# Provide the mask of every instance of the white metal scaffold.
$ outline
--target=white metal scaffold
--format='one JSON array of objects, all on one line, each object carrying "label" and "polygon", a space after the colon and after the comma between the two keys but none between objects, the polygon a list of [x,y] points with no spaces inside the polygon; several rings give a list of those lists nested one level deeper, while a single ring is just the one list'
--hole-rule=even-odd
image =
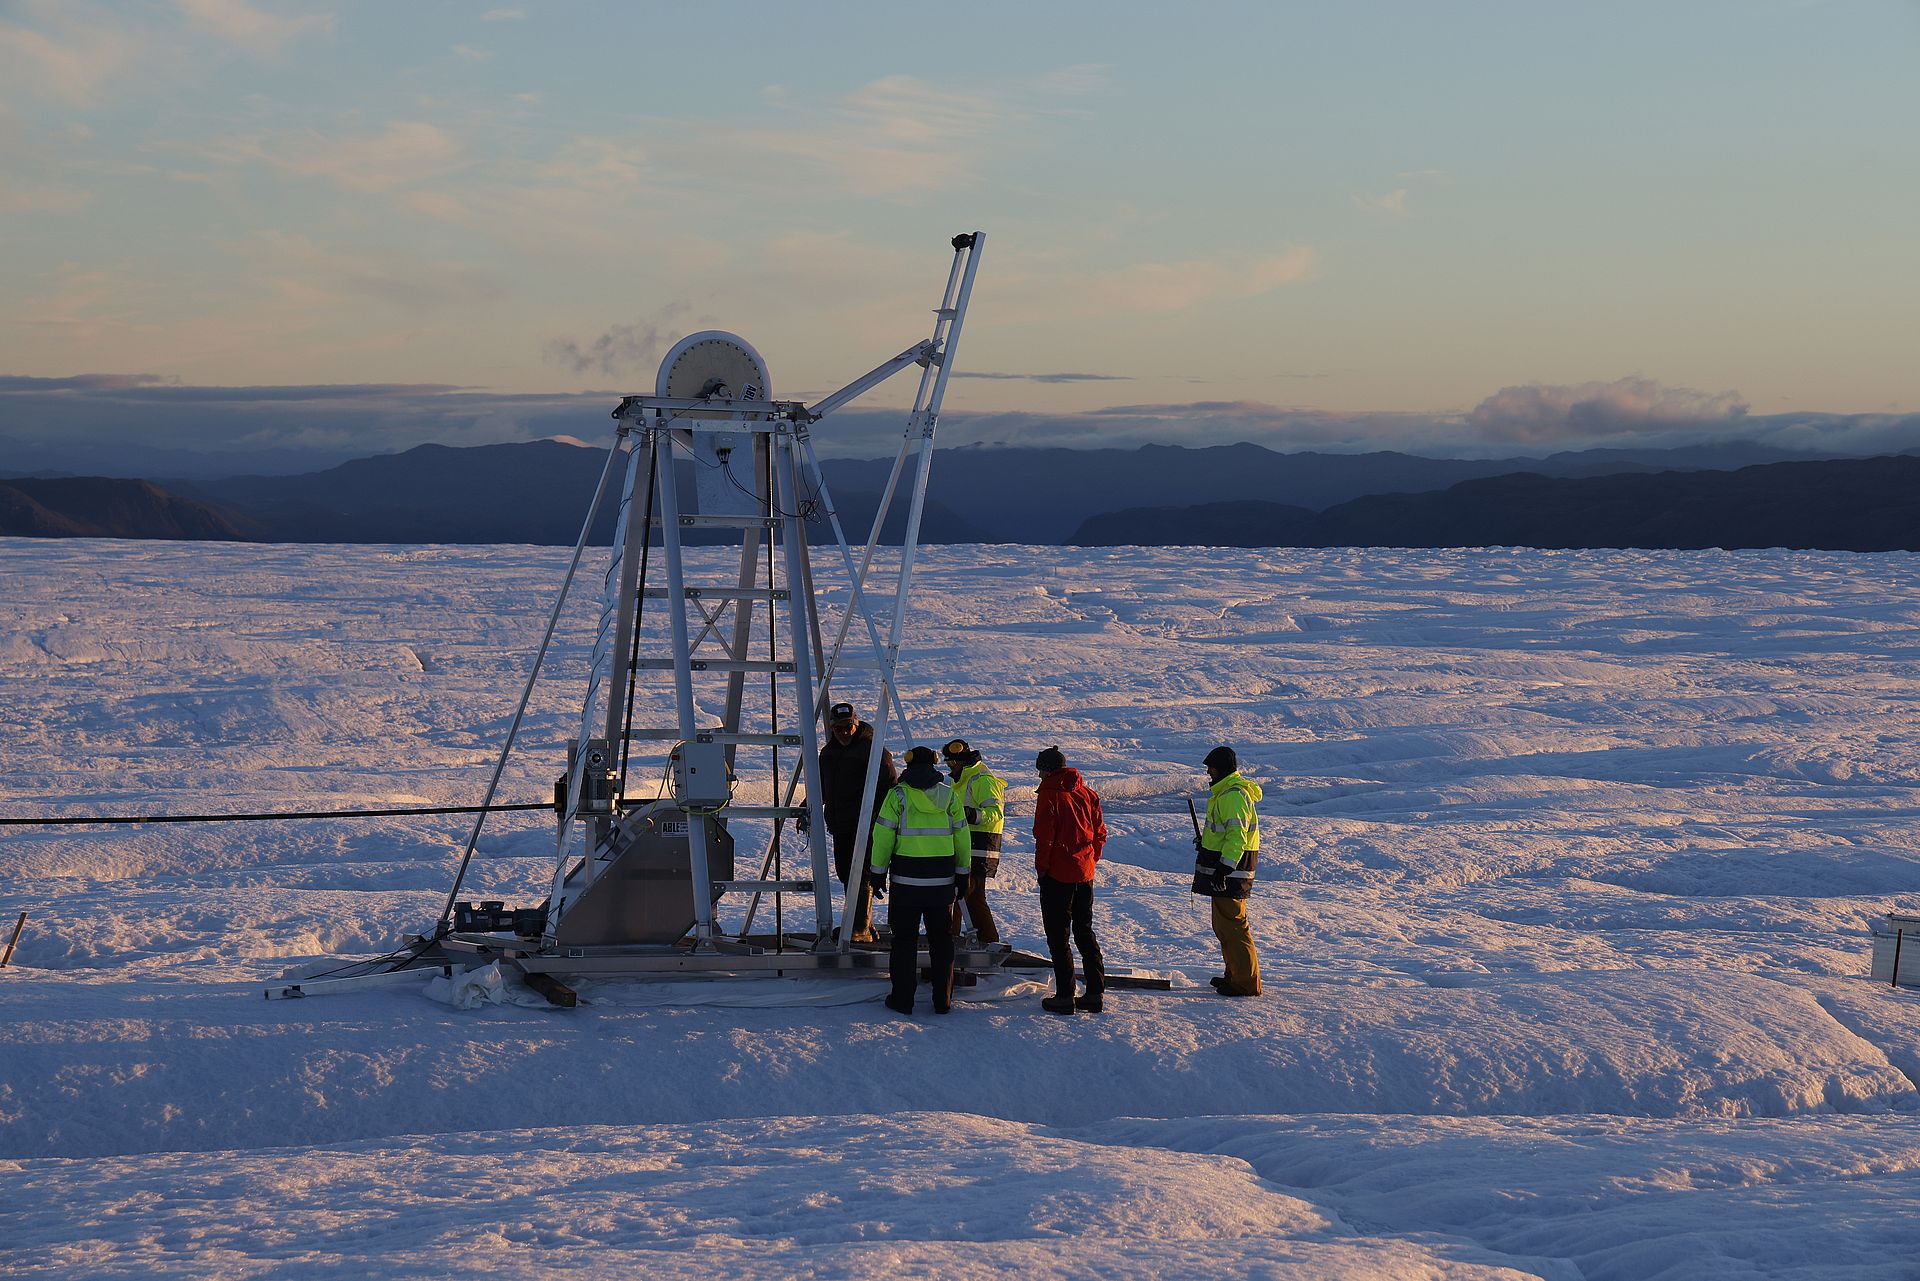
[{"label": "white metal scaffold", "polygon": [[[886,970],[886,955],[853,948],[849,921],[834,929],[831,862],[818,779],[819,727],[837,673],[872,670],[878,708],[847,903],[859,900],[881,756],[890,742],[908,742],[911,730],[896,682],[940,413],[985,238],[975,231],[955,237],[947,281],[930,335],[814,405],[771,398],[767,365],[745,339],[715,330],[689,335],[667,352],[651,395],[626,396],[614,412],[618,433],[483,803],[490,806],[595,520],[617,483],[617,515],[580,722],[556,796],[557,852],[548,900],[532,910],[458,900],[486,815],[478,815],[436,931],[412,963],[508,961],[544,990],[559,988],[552,975]],[[862,549],[850,545],[812,440],[819,422],[900,372],[918,367],[919,382],[893,467]],[[847,586],[831,644],[823,636],[807,531],[809,516],[825,517]],[[884,632],[872,609],[876,551],[905,479],[909,507]],[[689,579],[686,539],[715,530],[740,533],[737,575],[704,584]],[[736,877],[733,820],[771,820],[771,834],[753,875]],[[649,676],[671,679],[672,723],[636,725],[636,690]],[[666,748],[661,788],[648,798],[630,771],[634,746]],[[663,652],[645,651],[644,612],[664,608],[667,625]],[[805,839],[805,867],[790,875],[781,843],[789,824]],[[811,903],[811,929],[788,931],[782,904],[789,895]],[[727,895],[749,895],[741,926],[723,930],[716,908]],[[751,930],[767,898],[774,904],[772,933]],[[998,963],[1001,949],[962,956],[975,966]],[[765,697],[749,698],[748,677],[766,677]],[[768,644],[765,658],[748,653],[756,635]],[[737,790],[769,803],[735,803]]]}]

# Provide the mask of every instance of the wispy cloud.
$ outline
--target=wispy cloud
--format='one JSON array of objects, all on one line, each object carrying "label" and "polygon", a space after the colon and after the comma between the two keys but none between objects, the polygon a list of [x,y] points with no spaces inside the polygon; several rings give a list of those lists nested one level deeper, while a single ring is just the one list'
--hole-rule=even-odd
[{"label": "wispy cloud", "polygon": [[107,88],[137,65],[143,47],[140,32],[90,4],[29,4],[18,7],[17,14],[38,19],[37,25],[0,20],[0,80],[39,93],[71,107],[96,106]]},{"label": "wispy cloud", "polygon": [[334,18],[325,12],[289,16],[268,12],[244,0],[177,0],[180,8],[195,25],[258,57],[277,56],[287,44],[303,36],[331,32]]},{"label": "wispy cloud", "polygon": [[1085,96],[1109,87],[1113,77],[1113,68],[1106,64],[1085,63],[1062,67],[1043,74],[1035,83],[1035,89],[1044,94],[1067,96]]},{"label": "wispy cloud", "polygon": [[333,137],[313,131],[273,138],[259,136],[228,138],[207,144],[200,153],[207,158],[229,164],[252,163],[305,177],[323,179],[359,192],[382,192],[444,176],[459,166],[463,150],[458,140],[435,125],[419,121],[395,121],[376,133]]},{"label": "wispy cloud", "polygon": [[954,371],[953,377],[957,378],[1002,381],[1020,381],[1048,384],[1121,381],[1132,381],[1131,376],[1074,372],[1024,373],[973,371]]},{"label": "wispy cloud", "polygon": [[490,61],[495,57],[494,52],[471,45],[462,43],[454,45],[452,50],[455,55],[464,61],[476,64]]},{"label": "wispy cloud", "polygon": [[495,8],[487,11],[481,15],[481,20],[487,22],[515,21],[524,19],[526,15],[523,10],[515,8]]},{"label": "wispy cloud", "polygon": [[0,214],[47,213],[73,212],[87,207],[94,200],[93,193],[59,183],[39,183],[23,181],[0,188]]},{"label": "wispy cloud", "polygon": [[1357,206],[1364,210],[1402,218],[1409,217],[1408,200],[1408,188],[1400,187],[1378,196],[1366,195],[1356,195],[1354,199]]},{"label": "wispy cloud", "polygon": [[681,336],[681,323],[692,308],[684,300],[666,304],[653,319],[613,326],[595,338],[583,342],[567,337],[554,338],[546,346],[546,358],[576,374],[596,371],[611,377],[646,370]]},{"label": "wispy cloud", "polygon": [[500,299],[508,288],[502,275],[490,264],[404,254],[397,251],[370,252],[329,246],[299,234],[271,231],[259,233],[242,251],[254,265],[254,276],[276,287],[280,295],[308,306],[351,299],[370,300],[422,315],[451,308],[474,308]]},{"label": "wispy cloud", "polygon": [[1310,276],[1318,263],[1312,248],[1297,246],[1263,254],[1223,254],[1211,258],[1173,262],[1144,262],[1060,283],[1060,287],[1073,292],[1083,310],[1099,313],[1167,313],[1185,310],[1208,302],[1258,297]]}]

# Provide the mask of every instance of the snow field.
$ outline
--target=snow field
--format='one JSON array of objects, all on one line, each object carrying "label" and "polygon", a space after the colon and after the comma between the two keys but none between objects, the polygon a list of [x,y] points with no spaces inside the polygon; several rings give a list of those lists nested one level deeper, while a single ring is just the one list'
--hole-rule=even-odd
[{"label": "snow field", "polygon": [[[918,742],[966,736],[1010,782],[1012,847],[993,895],[1006,934],[1037,949],[1038,905],[1023,869],[1034,751],[1056,741],[1106,798],[1111,841],[1095,909],[1110,960],[1179,971],[1173,994],[1118,993],[1102,1018],[1045,1019],[1021,1000],[966,1000],[949,1019],[893,1020],[874,1005],[745,1009],[646,1001],[620,983],[585,983],[583,1008],[453,1010],[410,988],[268,1005],[258,981],[331,955],[383,951],[436,915],[467,830],[464,818],[0,831],[4,917],[28,909],[31,925],[0,985],[0,1257],[23,1275],[442,1275],[450,1258],[478,1274],[903,1275],[1139,1275],[1680,1277],[1919,1275],[1920,998],[1867,983],[1868,922],[1891,907],[1920,908],[1920,564],[1911,557],[1798,553],[1278,552],[931,548],[923,561],[905,679]],[[474,802],[510,713],[566,554],[537,548],[308,548],[0,540],[0,813],[173,812]],[[1218,960],[1202,902],[1184,891],[1199,756],[1227,740],[1266,787],[1262,881],[1251,910],[1268,996],[1228,1003],[1205,994]],[[590,603],[565,624],[501,797],[543,799],[576,723]],[[537,902],[551,869],[551,830],[537,813],[491,824],[466,895]],[[764,838],[740,824],[743,865]]]}]

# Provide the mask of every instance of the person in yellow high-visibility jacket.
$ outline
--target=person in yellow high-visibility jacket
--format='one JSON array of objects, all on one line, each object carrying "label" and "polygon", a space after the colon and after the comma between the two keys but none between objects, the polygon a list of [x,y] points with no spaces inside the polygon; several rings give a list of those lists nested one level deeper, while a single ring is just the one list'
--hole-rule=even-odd
[{"label": "person in yellow high-visibility jacket", "polygon": [[959,792],[969,826],[972,851],[971,876],[952,910],[952,931],[957,938],[960,934],[963,906],[980,944],[997,943],[1000,937],[986,897],[987,882],[997,874],[1004,831],[1004,801],[1005,781],[991,773],[982,763],[981,754],[962,739],[954,739],[943,747],[943,757],[955,789]]},{"label": "person in yellow high-visibility jacket", "polygon": [[1259,996],[1261,991],[1258,961],[1247,916],[1246,900],[1253,886],[1260,840],[1258,816],[1254,804],[1264,796],[1261,786],[1238,773],[1237,755],[1231,747],[1223,745],[1212,750],[1203,761],[1210,784],[1205,820],[1196,847],[1196,859],[1192,891],[1212,898],[1212,926],[1222,949],[1226,974],[1210,980],[1217,991],[1226,996]]},{"label": "person in yellow high-visibility jacket", "polygon": [[888,793],[873,827],[870,865],[874,869],[876,893],[891,887],[889,922],[892,933],[890,964],[892,988],[885,1005],[901,1014],[912,1014],[918,973],[918,941],[923,921],[927,934],[934,1012],[941,1015],[950,1011],[954,953],[950,913],[959,887],[969,879],[972,857],[970,833],[959,791],[941,780],[935,753],[930,747],[916,746],[907,753],[899,784]]}]

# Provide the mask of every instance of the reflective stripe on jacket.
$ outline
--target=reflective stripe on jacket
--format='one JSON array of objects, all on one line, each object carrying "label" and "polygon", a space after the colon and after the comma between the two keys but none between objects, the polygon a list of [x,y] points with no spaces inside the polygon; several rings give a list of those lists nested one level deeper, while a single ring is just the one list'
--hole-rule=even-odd
[{"label": "reflective stripe on jacket", "polygon": [[903,886],[952,887],[956,873],[971,871],[972,852],[970,835],[959,791],[943,782],[926,791],[902,783],[889,792],[874,826],[871,865],[875,870],[890,870],[892,883]]},{"label": "reflective stripe on jacket", "polygon": [[1004,805],[1005,780],[993,775],[982,763],[975,761],[964,768],[953,784],[960,793],[969,824],[971,847],[974,852],[974,869],[990,877],[996,872],[1002,846],[1005,814]]},{"label": "reflective stripe on jacket", "polygon": [[1255,874],[1260,841],[1258,816],[1254,804],[1264,796],[1260,785],[1235,772],[1211,785],[1201,837],[1201,854],[1196,858],[1194,891],[1210,894],[1217,863],[1231,867],[1219,892],[1230,897],[1244,897],[1249,893]]}]

